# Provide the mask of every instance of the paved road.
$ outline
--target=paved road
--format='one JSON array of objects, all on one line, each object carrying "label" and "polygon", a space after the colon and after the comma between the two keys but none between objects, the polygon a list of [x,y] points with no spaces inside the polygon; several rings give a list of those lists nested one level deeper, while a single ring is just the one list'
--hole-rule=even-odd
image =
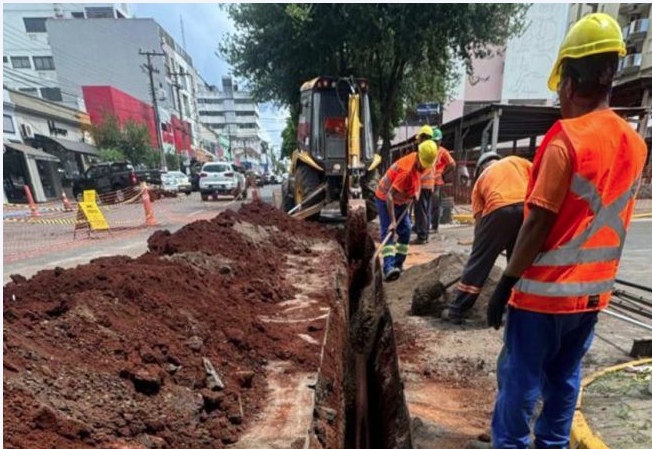
[{"label": "paved road", "polygon": [[[155,217],[159,225],[155,227],[143,227],[144,215],[142,205],[136,204],[125,206],[107,211],[109,225],[113,222],[121,224],[122,229],[113,230],[111,234],[105,233],[89,238],[83,232],[74,240],[72,225],[47,225],[5,222],[3,228],[3,285],[10,280],[10,275],[16,273],[28,277],[43,269],[52,269],[58,266],[69,268],[99,257],[114,255],[138,256],[147,250],[147,239],[154,230],[167,229],[173,232],[186,224],[195,220],[211,218],[227,208],[237,209],[241,203],[227,199],[214,202],[202,202],[198,194],[194,192],[190,197],[168,198],[154,202]],[[259,190],[264,201],[271,202],[272,192],[281,186],[267,186]],[[66,218],[73,218],[70,213]]]}]

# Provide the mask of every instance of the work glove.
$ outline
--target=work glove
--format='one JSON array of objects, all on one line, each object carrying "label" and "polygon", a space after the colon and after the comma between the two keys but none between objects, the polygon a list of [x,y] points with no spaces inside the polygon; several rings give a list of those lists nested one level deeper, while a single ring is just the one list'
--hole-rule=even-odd
[{"label": "work glove", "polygon": [[509,300],[513,288],[519,278],[506,275],[502,275],[489,301],[487,311],[487,325],[497,330],[500,328],[505,307]]}]

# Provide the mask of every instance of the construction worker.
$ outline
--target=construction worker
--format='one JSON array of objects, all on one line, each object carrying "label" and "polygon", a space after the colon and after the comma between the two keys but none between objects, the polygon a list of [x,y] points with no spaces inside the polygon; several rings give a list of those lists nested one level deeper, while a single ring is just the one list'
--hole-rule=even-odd
[{"label": "construction worker", "polygon": [[437,161],[435,165],[435,186],[432,194],[431,209],[432,218],[431,221],[431,229],[436,233],[438,233],[443,185],[445,184],[444,177],[445,176],[456,168],[456,162],[448,150],[440,145],[443,138],[443,133],[439,128],[435,128],[433,135],[433,139],[437,144],[439,149],[439,153]]},{"label": "construction worker", "polygon": [[[431,201],[433,190],[435,186],[435,172],[433,167],[431,170],[421,177],[421,192],[414,208],[415,222],[414,230],[417,235],[416,239],[411,243],[416,244],[423,244],[428,242],[430,226],[431,208]],[[433,131],[432,127],[428,125],[424,125],[420,129],[416,136],[417,145],[425,141],[433,139]]]},{"label": "construction worker", "polygon": [[456,288],[456,297],[442,313],[442,318],[460,325],[464,320],[465,316],[475,303],[489,274],[501,252],[505,250],[509,261],[523,218],[523,207],[532,164],[526,159],[514,156],[503,158],[495,152],[488,152],[481,155],[477,163],[475,174],[475,183],[472,193],[472,208],[475,221],[474,239],[471,254],[465,266],[461,279]]},{"label": "construction worker", "polygon": [[607,14],[593,13],[582,18],[571,27],[561,45],[558,57],[548,81],[548,87],[559,94],[562,118],[549,130],[536,153],[526,197],[525,218],[509,263],[490,300],[487,313],[488,324],[496,329],[500,327],[504,309],[509,302],[503,349],[498,361],[498,391],[492,423],[492,443],[494,448],[530,448],[530,421],[536,402],[542,397],[543,407],[534,426],[535,448],[568,448],[570,430],[580,386],[580,364],[591,343],[598,314],[609,302],[647,153],[645,142],[629,125],[609,108],[610,90],[618,62],[627,52],[618,23]]},{"label": "construction worker", "polygon": [[[436,159],[438,150],[436,144],[431,140],[427,140],[419,144],[418,151],[409,154],[396,161],[388,170],[380,181],[376,191],[376,203],[379,213],[382,241],[391,234],[381,252],[383,260],[383,276],[386,281],[395,281],[400,275],[407,255],[411,229],[410,217],[406,211],[412,200],[419,197],[421,182],[421,177],[430,173]],[[393,238],[396,233],[396,244]]]}]

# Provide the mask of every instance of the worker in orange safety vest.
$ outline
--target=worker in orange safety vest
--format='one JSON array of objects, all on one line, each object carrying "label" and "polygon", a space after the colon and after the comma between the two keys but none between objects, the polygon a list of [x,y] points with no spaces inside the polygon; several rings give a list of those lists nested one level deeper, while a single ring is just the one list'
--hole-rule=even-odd
[{"label": "worker in orange safety vest", "polygon": [[435,179],[432,197],[431,212],[432,216],[431,223],[431,230],[437,234],[440,218],[441,204],[443,192],[443,187],[445,183],[444,177],[449,173],[455,170],[456,166],[456,162],[450,153],[450,151],[442,146],[443,134],[440,128],[435,128],[433,135],[433,139],[437,144],[440,150],[437,161],[435,165]]},{"label": "worker in orange safety vest", "polygon": [[381,250],[383,262],[383,277],[386,282],[397,280],[403,268],[403,264],[408,254],[411,225],[409,214],[405,212],[411,202],[419,197],[421,185],[421,177],[429,174],[437,156],[437,145],[431,140],[427,140],[419,144],[418,150],[403,157],[392,164],[380,181],[375,192],[376,196],[375,200],[378,211],[381,231],[381,240],[385,240],[388,234],[392,234]]},{"label": "worker in orange safety vest", "polygon": [[487,314],[488,325],[500,328],[504,310],[508,304],[503,350],[498,361],[498,391],[492,422],[492,448],[530,448],[530,422],[537,400],[543,398],[543,406],[534,426],[535,448],[569,448],[570,430],[580,386],[581,360],[591,344],[599,311],[608,305],[633,211],[635,198],[647,154],[645,142],[628,123],[609,109],[611,85],[619,61],[627,52],[619,24],[607,14],[595,13],[583,17],[569,29],[547,84],[550,89],[558,92],[562,118],[548,131],[536,153],[525,202],[525,218],[511,258],[489,302]]},{"label": "worker in orange safety vest", "polygon": [[481,292],[483,286],[501,252],[506,250],[507,260],[511,257],[515,242],[523,221],[524,203],[532,165],[529,160],[516,156],[509,156],[502,158],[497,152],[485,152],[479,157],[475,174],[475,182],[472,193],[472,208],[475,221],[475,230],[472,250],[464,268],[461,280],[457,285],[455,298],[442,313],[442,318],[449,320],[456,324],[462,324],[466,316],[475,303]]}]

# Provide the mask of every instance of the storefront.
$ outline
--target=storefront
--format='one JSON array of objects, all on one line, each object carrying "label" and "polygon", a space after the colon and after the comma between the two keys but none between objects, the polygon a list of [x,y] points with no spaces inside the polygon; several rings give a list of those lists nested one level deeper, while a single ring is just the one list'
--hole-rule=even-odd
[{"label": "storefront", "polygon": [[29,186],[35,201],[42,202],[60,199],[62,190],[59,172],[59,159],[52,155],[26,145],[17,143],[3,143],[3,187],[8,201],[12,203],[26,203],[25,185]]}]

